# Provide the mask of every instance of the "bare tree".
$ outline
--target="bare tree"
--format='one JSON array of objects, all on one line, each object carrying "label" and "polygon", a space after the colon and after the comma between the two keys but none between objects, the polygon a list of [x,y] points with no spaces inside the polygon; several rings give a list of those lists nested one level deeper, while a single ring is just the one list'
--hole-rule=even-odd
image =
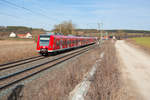
[{"label": "bare tree", "polygon": [[73,34],[75,35],[75,24],[72,23],[72,21],[65,21],[60,24],[56,25],[55,24],[53,31],[57,33],[63,33],[64,35]]}]

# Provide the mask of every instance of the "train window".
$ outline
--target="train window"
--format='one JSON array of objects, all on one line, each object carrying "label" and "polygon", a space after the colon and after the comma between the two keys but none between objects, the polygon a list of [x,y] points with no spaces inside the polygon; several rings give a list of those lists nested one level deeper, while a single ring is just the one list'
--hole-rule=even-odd
[{"label": "train window", "polygon": [[63,44],[65,47],[65,40],[63,40]]},{"label": "train window", "polygon": [[69,45],[69,40],[67,40],[67,45]]},{"label": "train window", "polygon": [[69,45],[71,45],[71,40],[69,40]]},{"label": "train window", "polygon": [[72,44],[74,44],[74,40],[72,40]]},{"label": "train window", "polygon": [[69,46],[71,44],[71,40],[69,40]]},{"label": "train window", "polygon": [[60,44],[59,40],[56,40],[56,46],[59,46]]},{"label": "train window", "polygon": [[65,47],[67,44],[67,40],[65,38]]},{"label": "train window", "polygon": [[67,40],[65,38],[65,45],[67,45]]},{"label": "train window", "polygon": [[60,46],[61,42],[60,44],[60,40],[58,40],[58,46]]},{"label": "train window", "polygon": [[65,46],[65,40],[63,40],[63,46]]},{"label": "train window", "polygon": [[44,36],[40,36],[40,45],[44,46],[48,46],[49,45],[50,37],[51,36],[46,36],[48,35]]},{"label": "train window", "polygon": [[68,40],[66,40],[66,45],[68,45]]},{"label": "train window", "polygon": [[68,40],[68,44],[70,45],[70,40]]},{"label": "train window", "polygon": [[58,46],[62,45],[61,44],[61,41],[59,39],[58,41]]},{"label": "train window", "polygon": [[61,44],[63,47],[64,42],[63,44],[63,39],[61,39]]},{"label": "train window", "polygon": [[62,45],[62,39],[60,39],[60,45]]},{"label": "train window", "polygon": [[69,46],[69,38],[67,41],[67,42]]}]

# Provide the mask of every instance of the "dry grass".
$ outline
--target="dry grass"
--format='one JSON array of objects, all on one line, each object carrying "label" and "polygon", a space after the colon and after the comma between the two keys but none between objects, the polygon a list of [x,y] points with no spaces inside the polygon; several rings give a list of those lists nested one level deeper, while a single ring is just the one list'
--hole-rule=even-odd
[{"label": "dry grass", "polygon": [[23,59],[29,57],[31,57],[37,55],[36,48],[36,43],[32,41],[14,41],[2,40],[4,41],[0,41],[0,63],[5,63],[16,60]]},{"label": "dry grass", "polygon": [[112,43],[109,41],[107,41],[103,47],[103,49],[105,52],[104,58],[103,59],[101,63],[97,69],[94,79],[92,82],[91,86],[85,100],[125,100],[122,97],[123,92],[122,88],[123,84],[122,84],[120,72],[117,64],[118,64],[117,58],[116,55],[116,51],[114,45],[114,43]]},{"label": "dry grass", "polygon": [[62,100],[67,100],[70,92],[74,89],[74,88],[83,78],[85,73],[87,73],[91,68],[95,62],[96,60],[99,56],[101,51],[100,48],[96,48],[98,49],[94,49],[78,58],[60,65],[51,69],[51,71],[37,79],[25,85],[23,92],[24,92],[23,97],[22,99],[25,100]]},{"label": "dry grass", "polygon": [[85,73],[89,72],[89,71],[94,64],[97,59],[99,59],[100,53],[105,50],[105,54],[99,67],[98,66],[93,80],[89,90],[87,95],[84,100],[129,100],[125,94],[124,85],[122,82],[120,70],[118,67],[118,60],[116,55],[116,51],[114,45],[115,44],[108,41],[101,47],[103,48],[98,48],[94,49],[78,58],[60,65],[57,67],[55,67],[41,77],[34,80],[25,85],[24,89],[23,90],[23,95],[22,100],[67,100],[70,92],[75,88],[75,86],[81,82],[85,74]]}]

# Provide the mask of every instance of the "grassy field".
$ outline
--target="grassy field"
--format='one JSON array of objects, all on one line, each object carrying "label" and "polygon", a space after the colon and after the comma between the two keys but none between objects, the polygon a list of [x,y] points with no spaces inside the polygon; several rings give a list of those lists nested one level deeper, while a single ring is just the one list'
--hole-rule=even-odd
[{"label": "grassy field", "polygon": [[132,38],[137,44],[150,48],[150,37],[139,37],[137,38]]},{"label": "grassy field", "polygon": [[0,64],[10,62],[16,60],[23,59],[34,56],[38,55],[38,53],[36,51],[36,42],[32,41],[28,41],[24,40],[25,41],[21,40],[23,41],[19,40],[21,41],[15,40],[17,41],[13,40],[1,40],[0,43]]}]

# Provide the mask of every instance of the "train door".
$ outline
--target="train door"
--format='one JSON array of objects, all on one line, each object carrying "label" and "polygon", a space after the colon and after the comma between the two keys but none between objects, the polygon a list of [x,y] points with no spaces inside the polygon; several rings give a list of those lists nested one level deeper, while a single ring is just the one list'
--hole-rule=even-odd
[{"label": "train door", "polygon": [[62,38],[63,43],[62,41],[62,47],[65,48],[65,46],[64,41],[65,43],[64,38]]},{"label": "train door", "polygon": [[74,47],[74,39],[72,37],[72,47]]},{"label": "train door", "polygon": [[71,40],[72,48],[74,46],[73,37]]},{"label": "train door", "polygon": [[78,39],[76,37],[76,48],[78,45]]},{"label": "train door", "polygon": [[70,39],[67,39],[67,47],[70,48]]},{"label": "train door", "polygon": [[63,38],[63,45],[65,49],[66,47],[65,42],[65,38]]},{"label": "train door", "polygon": [[63,49],[63,45],[62,47],[63,44],[63,41],[61,37],[60,42],[60,49]]},{"label": "train door", "polygon": [[60,39],[58,37],[56,40],[56,48],[59,49],[60,49]]},{"label": "train door", "polygon": [[71,39],[69,39],[69,43],[70,49],[72,47],[71,43]]},{"label": "train door", "polygon": [[53,50],[57,49],[56,48],[56,38],[54,36],[53,43]]},{"label": "train door", "polygon": [[69,42],[68,38],[66,38],[67,46],[68,49],[69,47]]}]

